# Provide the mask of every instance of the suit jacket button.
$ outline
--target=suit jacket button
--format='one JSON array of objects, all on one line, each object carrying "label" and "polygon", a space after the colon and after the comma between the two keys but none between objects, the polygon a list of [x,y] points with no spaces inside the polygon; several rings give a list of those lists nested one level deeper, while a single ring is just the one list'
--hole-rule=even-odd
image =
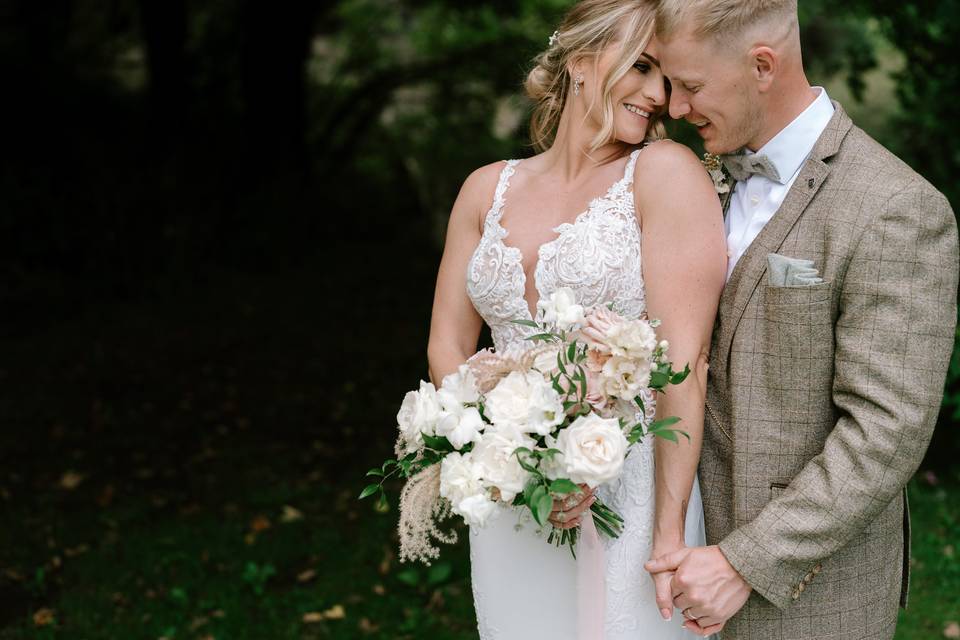
[{"label": "suit jacket button", "polygon": [[815,575],[819,574],[819,573],[822,569],[822,565],[823,564],[819,563],[812,569],[812,573]]},{"label": "suit jacket button", "polygon": [[806,586],[806,584],[805,582],[801,582],[798,586],[797,588],[798,592],[803,592]]},{"label": "suit jacket button", "polygon": [[809,180],[808,178],[808,188],[813,188],[815,184],[815,180],[814,178],[810,178]]},{"label": "suit jacket button", "polygon": [[793,600],[798,600],[800,596],[800,592],[799,589],[798,589],[793,592],[792,597]]},{"label": "suit jacket button", "polygon": [[803,579],[804,583],[810,583],[814,577],[813,573],[808,573]]}]

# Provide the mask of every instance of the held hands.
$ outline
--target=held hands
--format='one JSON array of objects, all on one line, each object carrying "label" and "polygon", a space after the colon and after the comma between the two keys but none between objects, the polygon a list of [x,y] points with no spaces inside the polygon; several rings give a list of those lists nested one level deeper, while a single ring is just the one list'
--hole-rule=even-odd
[{"label": "held hands", "polygon": [[588,510],[596,499],[591,489],[585,484],[580,484],[581,491],[570,494],[562,499],[555,499],[552,511],[548,519],[553,526],[560,529],[572,529],[579,525],[583,513]]},{"label": "held hands", "polygon": [[[697,635],[706,636],[720,631],[728,619],[740,610],[746,602],[752,589],[739,573],[732,567],[720,549],[715,546],[683,548],[645,563],[646,570],[651,573],[656,586],[658,607],[669,614],[674,606],[682,611],[685,618],[684,627]],[[672,575],[668,583],[661,574]]]}]

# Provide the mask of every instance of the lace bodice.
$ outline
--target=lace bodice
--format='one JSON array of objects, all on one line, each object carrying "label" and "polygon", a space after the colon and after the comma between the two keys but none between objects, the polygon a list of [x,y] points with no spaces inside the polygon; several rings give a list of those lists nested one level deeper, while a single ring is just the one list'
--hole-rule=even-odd
[{"label": "lace bodice", "polygon": [[[534,273],[537,293],[542,299],[562,287],[570,287],[575,293],[578,303],[586,307],[613,302],[615,311],[628,318],[640,317],[645,312],[645,299],[641,268],[640,230],[635,213],[632,185],[639,148],[630,155],[622,178],[612,185],[604,195],[594,199],[572,223],[564,223],[554,228],[558,236],[540,246]],[[501,350],[520,341],[533,331],[511,321],[517,319],[532,319],[524,296],[526,281],[520,249],[504,244],[509,232],[500,223],[510,178],[520,160],[509,160],[502,170],[491,207],[486,215],[481,239],[467,266],[467,292],[477,310],[491,329],[495,348]]]}]

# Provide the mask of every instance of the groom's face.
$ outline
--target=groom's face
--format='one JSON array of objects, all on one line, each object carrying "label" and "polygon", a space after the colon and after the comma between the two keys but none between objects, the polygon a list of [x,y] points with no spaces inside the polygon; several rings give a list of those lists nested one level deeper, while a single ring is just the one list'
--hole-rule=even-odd
[{"label": "groom's face", "polygon": [[686,120],[696,127],[707,151],[714,154],[730,153],[748,145],[761,128],[763,112],[759,107],[755,84],[752,80],[747,56],[738,56],[735,51],[707,39],[697,39],[688,31],[681,31],[669,39],[660,41],[662,71],[672,84],[668,111],[673,118]]}]

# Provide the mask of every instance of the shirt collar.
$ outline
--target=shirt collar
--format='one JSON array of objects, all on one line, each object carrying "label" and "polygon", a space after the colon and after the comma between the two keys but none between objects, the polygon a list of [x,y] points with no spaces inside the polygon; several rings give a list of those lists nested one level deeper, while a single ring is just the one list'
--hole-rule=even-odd
[{"label": "shirt collar", "polygon": [[[820,91],[818,97],[797,117],[756,152],[767,156],[777,169],[781,184],[788,184],[793,178],[809,155],[834,113],[834,108],[824,88],[820,87],[812,87]],[[747,154],[752,153],[746,149]]]}]

